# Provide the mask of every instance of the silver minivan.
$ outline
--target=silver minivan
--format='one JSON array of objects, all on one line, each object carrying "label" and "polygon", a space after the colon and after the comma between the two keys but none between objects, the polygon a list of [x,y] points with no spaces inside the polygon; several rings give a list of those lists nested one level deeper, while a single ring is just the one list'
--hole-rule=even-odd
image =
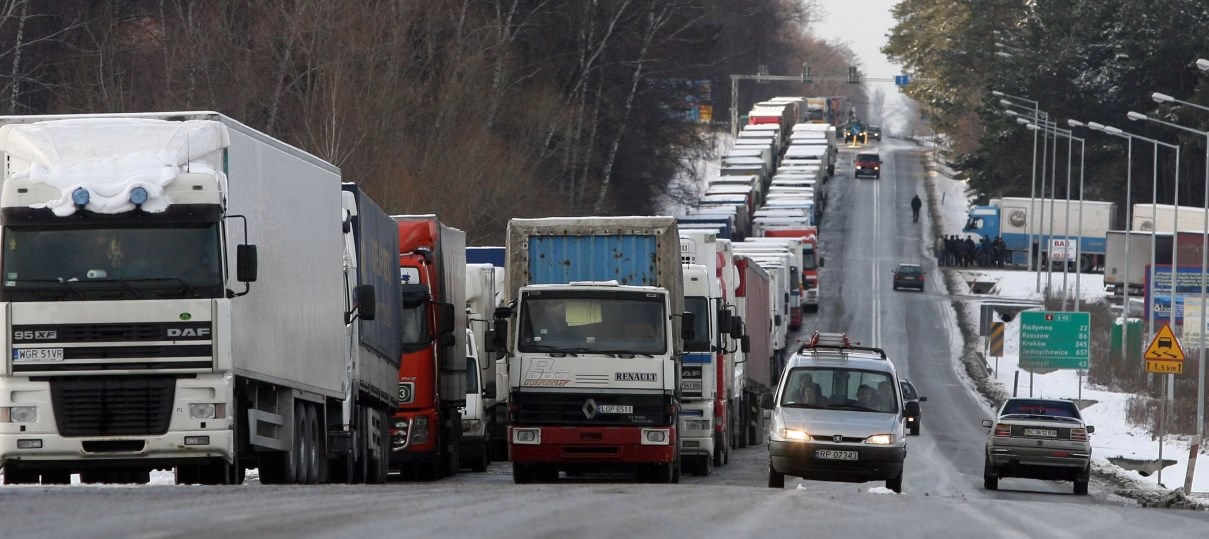
[{"label": "silver minivan", "polygon": [[884,481],[886,488],[901,494],[904,464],[907,452],[906,418],[920,415],[918,402],[903,403],[899,379],[892,363],[882,349],[855,345],[843,334],[816,333],[789,360],[774,395],[765,395],[762,407],[772,410],[769,435],[769,488],[783,488],[786,475],[812,480],[848,482]]}]

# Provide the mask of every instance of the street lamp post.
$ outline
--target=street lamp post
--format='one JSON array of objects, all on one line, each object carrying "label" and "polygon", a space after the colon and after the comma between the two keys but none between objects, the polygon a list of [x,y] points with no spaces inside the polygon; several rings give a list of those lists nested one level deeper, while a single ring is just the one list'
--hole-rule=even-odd
[{"label": "street lamp post", "polygon": [[[1071,180],[1071,162],[1073,151],[1073,140],[1079,140],[1083,145],[1083,139],[1074,136],[1071,130],[1059,128],[1057,123],[1044,120],[1033,123],[1018,120],[1018,122],[1035,132],[1042,131],[1054,135],[1055,153],[1054,165],[1055,169],[1051,175],[1051,203],[1049,236],[1052,250],[1052,240],[1055,235],[1055,227],[1054,220],[1056,216],[1055,204],[1056,198],[1056,160],[1057,137],[1062,136],[1068,138],[1068,162],[1065,210],[1065,220],[1063,237],[1068,243],[1070,238],[1070,218],[1071,200],[1070,196]],[[1062,311],[1067,311],[1069,258],[1064,251]],[[1051,249],[1049,256],[1047,288],[1051,288],[1054,253]],[[1076,310],[1079,305],[1076,301]],[[1076,259],[1078,260],[1078,249]],[[1076,289],[1076,297],[1078,293]]]},{"label": "street lamp post", "polygon": [[[1152,222],[1157,223],[1158,146],[1161,145],[1175,150],[1176,162],[1176,177],[1178,186],[1178,174],[1180,149],[1178,145],[1171,144],[1127,132],[1115,127],[1089,122],[1087,126],[1113,135],[1126,138],[1135,138],[1149,142],[1154,145],[1154,151],[1152,181]],[[1160,425],[1159,460],[1162,460],[1165,426],[1166,406],[1169,396],[1161,400]],[[1154,284],[1156,253],[1156,234],[1152,233],[1151,244],[1149,282]],[[1150,335],[1148,341],[1153,339],[1156,332],[1153,293],[1151,293],[1148,318]],[[1175,311],[1174,286],[1173,289],[1170,319],[1174,320]],[[1172,375],[1168,375],[1168,394],[1172,391],[1171,379]],[[1160,467],[1157,479],[1158,483],[1162,484],[1161,478],[1162,472]],[[1173,242],[1174,249],[1177,242]]]},{"label": "street lamp post", "polygon": [[[1125,236],[1125,246],[1124,255],[1126,261],[1130,260],[1132,217],[1132,137],[1125,137],[1127,141],[1127,174]],[[1131,284],[1130,268],[1131,264],[1126,263],[1122,278],[1124,282],[1123,300],[1122,327],[1122,347],[1124,359],[1128,359],[1129,327],[1129,312]],[[1072,127],[1087,127],[1095,131],[1101,131],[1090,124],[1071,119],[1067,123]],[[1080,196],[1080,205],[1083,201],[1083,169],[1082,162],[1083,156],[1081,154]],[[1082,236],[1082,207],[1080,207],[1079,235]],[[1076,288],[1079,289],[1079,274],[1076,278]],[[1102,127],[1100,124],[1094,124]]]},{"label": "street lamp post", "polygon": [[[1197,456],[1204,437],[1205,387],[1205,343],[1207,304],[1207,295],[1206,290],[1207,280],[1206,273],[1209,268],[1209,132],[1191,128],[1130,112],[1130,118],[1136,120],[1141,119],[1161,124],[1205,137],[1206,145],[1205,157],[1206,161],[1204,191],[1204,224],[1202,242],[1201,281],[1200,286],[1200,315],[1198,331],[1198,379],[1197,426],[1196,436],[1191,444],[1188,468],[1184,489],[1185,495],[1191,492]],[[1151,96],[1159,103],[1177,103],[1208,111],[1209,108],[1179,100],[1156,92]],[[1176,221],[1175,234],[1178,239],[1178,221]]]},{"label": "street lamp post", "polygon": [[[1000,99],[1000,105],[1027,108],[1008,100],[1013,99],[1031,104],[1034,119],[1048,119],[1048,113],[1039,109],[1039,102],[1025,98],[1011,95],[998,91],[991,91],[994,96],[1008,99]],[[1037,214],[1036,199],[1037,169],[1037,132],[1034,131],[1033,161],[1031,171],[1032,179],[1030,193],[1030,214],[1027,219],[1030,225],[1033,221],[1033,217]],[[1030,272],[1038,269],[1039,257],[1034,257],[1033,244],[1038,241],[1032,231],[1034,227],[1030,226],[1028,235],[1027,258],[1026,265]],[[1040,275],[1038,272],[1035,288],[1036,293],[1040,291]],[[1043,146],[1043,156],[1042,173],[1044,174],[1044,143]],[[1016,116],[1015,111],[1005,111],[1011,115]],[[1038,228],[1041,221],[1037,220]],[[1037,254],[1040,250],[1038,245]]]}]

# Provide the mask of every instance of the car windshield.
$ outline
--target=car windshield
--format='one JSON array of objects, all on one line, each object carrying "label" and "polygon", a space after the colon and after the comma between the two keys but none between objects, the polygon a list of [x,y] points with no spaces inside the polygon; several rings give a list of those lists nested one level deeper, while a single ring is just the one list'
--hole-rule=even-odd
[{"label": "car windshield", "polygon": [[1077,408],[1072,402],[1032,399],[1011,399],[1005,403],[1000,416],[1046,416],[1082,420]]},{"label": "car windshield", "polygon": [[786,381],[781,394],[780,405],[787,407],[839,409],[872,412],[894,413],[898,411],[899,396],[895,390],[891,375],[887,372],[856,369],[827,367],[799,367],[791,370],[786,376]]},{"label": "car windshield", "polygon": [[867,162],[868,161],[878,161],[878,154],[858,154],[857,159],[859,161]]}]

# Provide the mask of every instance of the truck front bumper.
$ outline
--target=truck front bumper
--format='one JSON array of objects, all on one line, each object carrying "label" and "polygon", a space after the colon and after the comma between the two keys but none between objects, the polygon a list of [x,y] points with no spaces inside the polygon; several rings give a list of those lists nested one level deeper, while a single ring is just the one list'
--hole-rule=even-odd
[{"label": "truck front bumper", "polygon": [[545,463],[566,463],[570,462],[589,463],[670,463],[675,461],[678,442],[677,429],[667,426],[636,427],[525,427],[509,426],[509,459],[514,462]]}]

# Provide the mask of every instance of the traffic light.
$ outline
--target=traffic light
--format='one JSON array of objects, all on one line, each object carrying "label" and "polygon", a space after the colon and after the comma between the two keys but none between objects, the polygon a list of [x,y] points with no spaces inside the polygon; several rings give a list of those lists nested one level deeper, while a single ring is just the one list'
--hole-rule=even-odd
[{"label": "traffic light", "polygon": [[860,79],[858,69],[856,66],[849,66],[849,84],[860,84]]},{"label": "traffic light", "polygon": [[811,72],[811,68],[809,64],[804,63],[802,71],[802,82],[808,84],[813,83]]}]

